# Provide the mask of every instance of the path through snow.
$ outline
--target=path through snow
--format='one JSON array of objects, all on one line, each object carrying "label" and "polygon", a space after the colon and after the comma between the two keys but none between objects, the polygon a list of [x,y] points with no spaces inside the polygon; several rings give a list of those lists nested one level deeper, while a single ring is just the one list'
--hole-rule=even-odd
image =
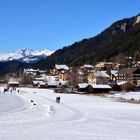
[{"label": "path through snow", "polygon": [[[50,90],[46,89],[38,89],[20,88],[20,93],[10,94],[12,95],[6,95],[11,97],[9,98],[6,97],[4,102],[1,102],[3,100],[1,97],[5,95],[0,95],[0,101],[1,104],[6,104],[11,109],[11,105],[14,101],[17,106],[9,112],[0,111],[0,139],[5,140],[25,140],[23,139],[32,140],[109,140],[107,139],[116,140],[140,140],[140,134],[139,132],[140,128],[140,104],[132,104],[116,102],[110,99],[87,95],[63,94],[57,94]],[[58,96],[62,97],[60,103],[56,103],[54,99]],[[3,106],[0,106],[0,110],[2,110]],[[31,102],[32,99],[35,102]]]}]

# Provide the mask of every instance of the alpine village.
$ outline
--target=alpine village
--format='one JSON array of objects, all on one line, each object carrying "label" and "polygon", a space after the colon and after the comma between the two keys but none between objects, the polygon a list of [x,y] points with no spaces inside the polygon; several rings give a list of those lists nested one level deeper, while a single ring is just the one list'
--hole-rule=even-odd
[{"label": "alpine village", "polygon": [[[0,84],[5,86],[5,91],[10,88],[23,87],[50,88],[59,93],[65,93],[86,94],[101,95],[112,94],[117,91],[122,91],[123,94],[130,91],[140,91],[140,14],[130,18],[126,18],[116,22],[96,36],[91,38],[81,40],[69,46],[66,46],[56,51],[45,58],[39,60],[34,62],[25,62],[18,60],[4,61],[0,62],[0,67],[3,69],[0,69]],[[23,50],[26,51],[26,49]]]}]

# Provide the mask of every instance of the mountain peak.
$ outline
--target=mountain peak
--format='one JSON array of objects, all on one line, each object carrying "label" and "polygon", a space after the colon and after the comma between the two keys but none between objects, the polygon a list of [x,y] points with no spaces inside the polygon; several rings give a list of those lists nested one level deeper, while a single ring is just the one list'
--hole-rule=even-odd
[{"label": "mountain peak", "polygon": [[27,48],[23,48],[21,49],[15,53],[8,53],[0,54],[0,61],[5,61],[3,62],[8,61],[16,60],[18,61],[29,62],[27,63],[31,62],[35,62],[41,59],[43,59],[47,57],[53,53],[54,52],[47,50],[49,49],[45,49],[42,51],[35,51],[31,49]]},{"label": "mountain peak", "polygon": [[33,52],[35,52],[31,49],[25,48],[21,49],[16,53],[23,55],[22,56],[24,57],[32,55]]}]

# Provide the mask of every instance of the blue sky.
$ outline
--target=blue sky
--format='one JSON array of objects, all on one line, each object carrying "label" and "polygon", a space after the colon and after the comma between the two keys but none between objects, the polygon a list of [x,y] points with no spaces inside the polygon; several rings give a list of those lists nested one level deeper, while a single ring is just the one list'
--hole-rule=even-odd
[{"label": "blue sky", "polygon": [[109,26],[114,22],[123,18],[130,17],[136,15],[140,12],[140,0],[0,0],[0,53],[7,52],[14,52],[22,48],[28,48],[36,50],[42,50],[46,48],[50,50],[56,50],[65,46],[71,45],[73,43],[77,41],[97,35],[99,33]]}]

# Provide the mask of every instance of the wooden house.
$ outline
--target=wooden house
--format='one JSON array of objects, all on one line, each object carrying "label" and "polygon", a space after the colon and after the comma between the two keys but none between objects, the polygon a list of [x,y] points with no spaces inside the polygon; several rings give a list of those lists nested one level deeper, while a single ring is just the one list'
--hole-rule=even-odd
[{"label": "wooden house", "polygon": [[80,92],[87,92],[87,88],[89,84],[87,83],[80,83],[82,84],[78,84],[77,87],[77,91]]},{"label": "wooden house", "polygon": [[127,81],[123,81],[116,83],[112,88],[112,90],[117,91],[134,91],[136,87],[136,85],[131,82]]},{"label": "wooden house", "polygon": [[95,78],[96,76],[96,84],[107,84],[110,80],[110,76],[105,72],[107,71],[97,71],[96,74]]},{"label": "wooden house", "polygon": [[68,79],[69,67],[66,65],[60,65],[56,64],[55,67],[55,73],[58,73],[58,76],[59,80],[64,81],[66,81]]},{"label": "wooden house", "polygon": [[109,92],[111,89],[112,88],[108,85],[104,85],[98,84],[100,85],[94,84],[92,85],[90,85],[86,88],[88,88],[88,91],[86,92],[91,93],[97,94],[102,93],[109,93]]},{"label": "wooden house", "polygon": [[15,88],[19,86],[19,82],[17,81],[9,81],[7,86],[9,87],[7,88]]},{"label": "wooden house", "polygon": [[140,69],[134,68],[124,68],[120,70],[119,70],[116,77],[117,82],[124,81],[128,81],[135,84],[135,85],[140,86]]},{"label": "wooden house", "polygon": [[96,64],[95,67],[96,70],[103,70],[112,69],[114,66],[115,65],[111,62],[100,62]]},{"label": "wooden house", "polygon": [[38,84],[38,88],[48,88],[48,84],[47,83],[42,81],[43,82],[39,82]]},{"label": "wooden house", "polygon": [[96,94],[101,93],[109,93],[109,92],[111,89],[112,88],[108,85],[99,85],[93,84],[93,85],[85,83],[81,83],[83,84],[78,84],[78,90],[79,92],[90,93]]}]

